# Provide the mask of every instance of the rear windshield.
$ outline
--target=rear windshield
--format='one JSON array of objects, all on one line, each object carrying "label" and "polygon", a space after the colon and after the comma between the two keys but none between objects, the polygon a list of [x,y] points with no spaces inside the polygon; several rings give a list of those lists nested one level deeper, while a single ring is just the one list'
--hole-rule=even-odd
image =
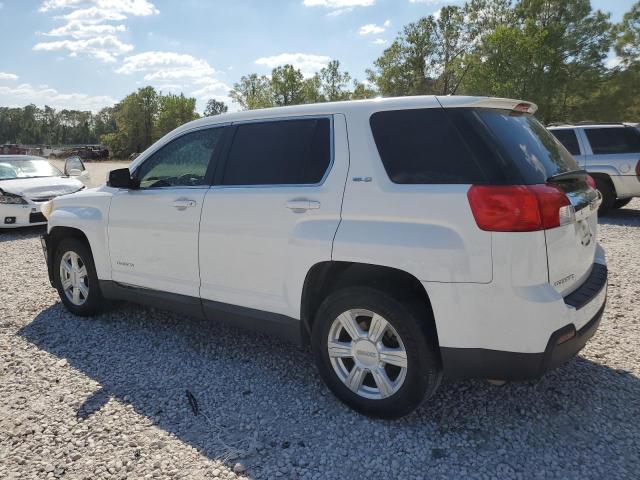
[{"label": "rear windshield", "polygon": [[437,183],[490,184],[533,184],[542,183],[555,174],[579,169],[578,165],[568,152],[534,117],[506,110],[463,108],[443,109],[442,108],[377,112],[371,118],[372,131],[383,163],[391,180],[396,183],[429,184]]}]

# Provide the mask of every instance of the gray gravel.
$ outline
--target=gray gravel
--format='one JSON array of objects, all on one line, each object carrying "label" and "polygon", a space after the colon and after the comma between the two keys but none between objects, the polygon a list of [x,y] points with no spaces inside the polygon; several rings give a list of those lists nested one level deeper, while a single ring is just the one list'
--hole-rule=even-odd
[{"label": "gray gravel", "polygon": [[122,304],[96,319],[75,318],[63,309],[47,280],[36,230],[0,234],[0,478],[288,478],[540,478],[638,478],[640,466],[640,199],[601,221],[601,240],[607,251],[610,268],[610,297],[600,330],[578,359],[534,382],[509,384],[499,388],[480,381],[445,383],[430,403],[406,418],[394,422],[371,420],[349,410],[332,396],[318,378],[309,352],[256,334],[246,333],[148,308]]}]

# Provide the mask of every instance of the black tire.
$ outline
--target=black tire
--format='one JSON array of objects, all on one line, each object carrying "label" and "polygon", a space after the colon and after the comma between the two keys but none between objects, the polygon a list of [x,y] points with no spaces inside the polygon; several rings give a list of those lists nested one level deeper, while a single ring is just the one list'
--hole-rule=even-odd
[{"label": "black tire", "polygon": [[599,213],[604,214],[608,212],[613,208],[616,201],[616,194],[615,189],[609,178],[610,177],[597,175],[594,178],[597,188],[600,192],[602,196],[602,202],[599,209]]},{"label": "black tire", "polygon": [[[86,317],[99,314],[103,305],[103,297],[100,289],[94,262],[91,252],[87,245],[81,240],[74,238],[67,238],[60,241],[55,252],[53,265],[54,283],[62,302],[69,311],[75,315]],[[63,288],[60,271],[61,262],[64,256],[68,252],[73,252],[79,256],[87,271],[88,294],[81,305],[74,304],[67,296]]]},{"label": "black tire", "polygon": [[[391,419],[403,416],[411,412],[434,393],[440,383],[442,371],[435,333],[428,330],[430,312],[424,306],[412,301],[402,302],[382,291],[367,287],[346,287],[331,293],[320,306],[313,325],[312,342],[315,360],[321,376],[332,392],[342,401],[354,409],[368,416]],[[328,350],[328,337],[334,320],[343,313],[355,309],[365,309],[380,315],[394,328],[402,340],[406,351],[407,360],[406,377],[397,391],[387,398],[375,399],[366,398],[349,389],[337,375],[331,363]]]},{"label": "black tire", "polygon": [[615,209],[619,209],[624,207],[631,202],[632,198],[628,198],[626,199],[616,200],[613,205],[614,210]]}]

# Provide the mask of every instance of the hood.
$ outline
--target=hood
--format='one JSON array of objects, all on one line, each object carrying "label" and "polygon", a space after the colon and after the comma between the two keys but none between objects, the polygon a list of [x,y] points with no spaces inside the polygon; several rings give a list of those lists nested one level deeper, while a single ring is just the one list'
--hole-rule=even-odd
[{"label": "hood", "polygon": [[47,177],[45,178],[31,178],[4,180],[0,180],[0,190],[24,197],[30,200],[41,201],[45,201],[57,196],[73,193],[85,187],[80,181],[74,178],[60,177]]}]

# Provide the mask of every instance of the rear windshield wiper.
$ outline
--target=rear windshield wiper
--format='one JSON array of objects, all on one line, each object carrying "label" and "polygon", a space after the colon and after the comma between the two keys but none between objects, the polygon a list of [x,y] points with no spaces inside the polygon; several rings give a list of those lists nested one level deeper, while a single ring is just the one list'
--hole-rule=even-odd
[{"label": "rear windshield wiper", "polygon": [[553,175],[547,178],[545,182],[555,182],[567,180],[582,179],[589,173],[585,170],[573,170],[575,171],[564,172]]}]

